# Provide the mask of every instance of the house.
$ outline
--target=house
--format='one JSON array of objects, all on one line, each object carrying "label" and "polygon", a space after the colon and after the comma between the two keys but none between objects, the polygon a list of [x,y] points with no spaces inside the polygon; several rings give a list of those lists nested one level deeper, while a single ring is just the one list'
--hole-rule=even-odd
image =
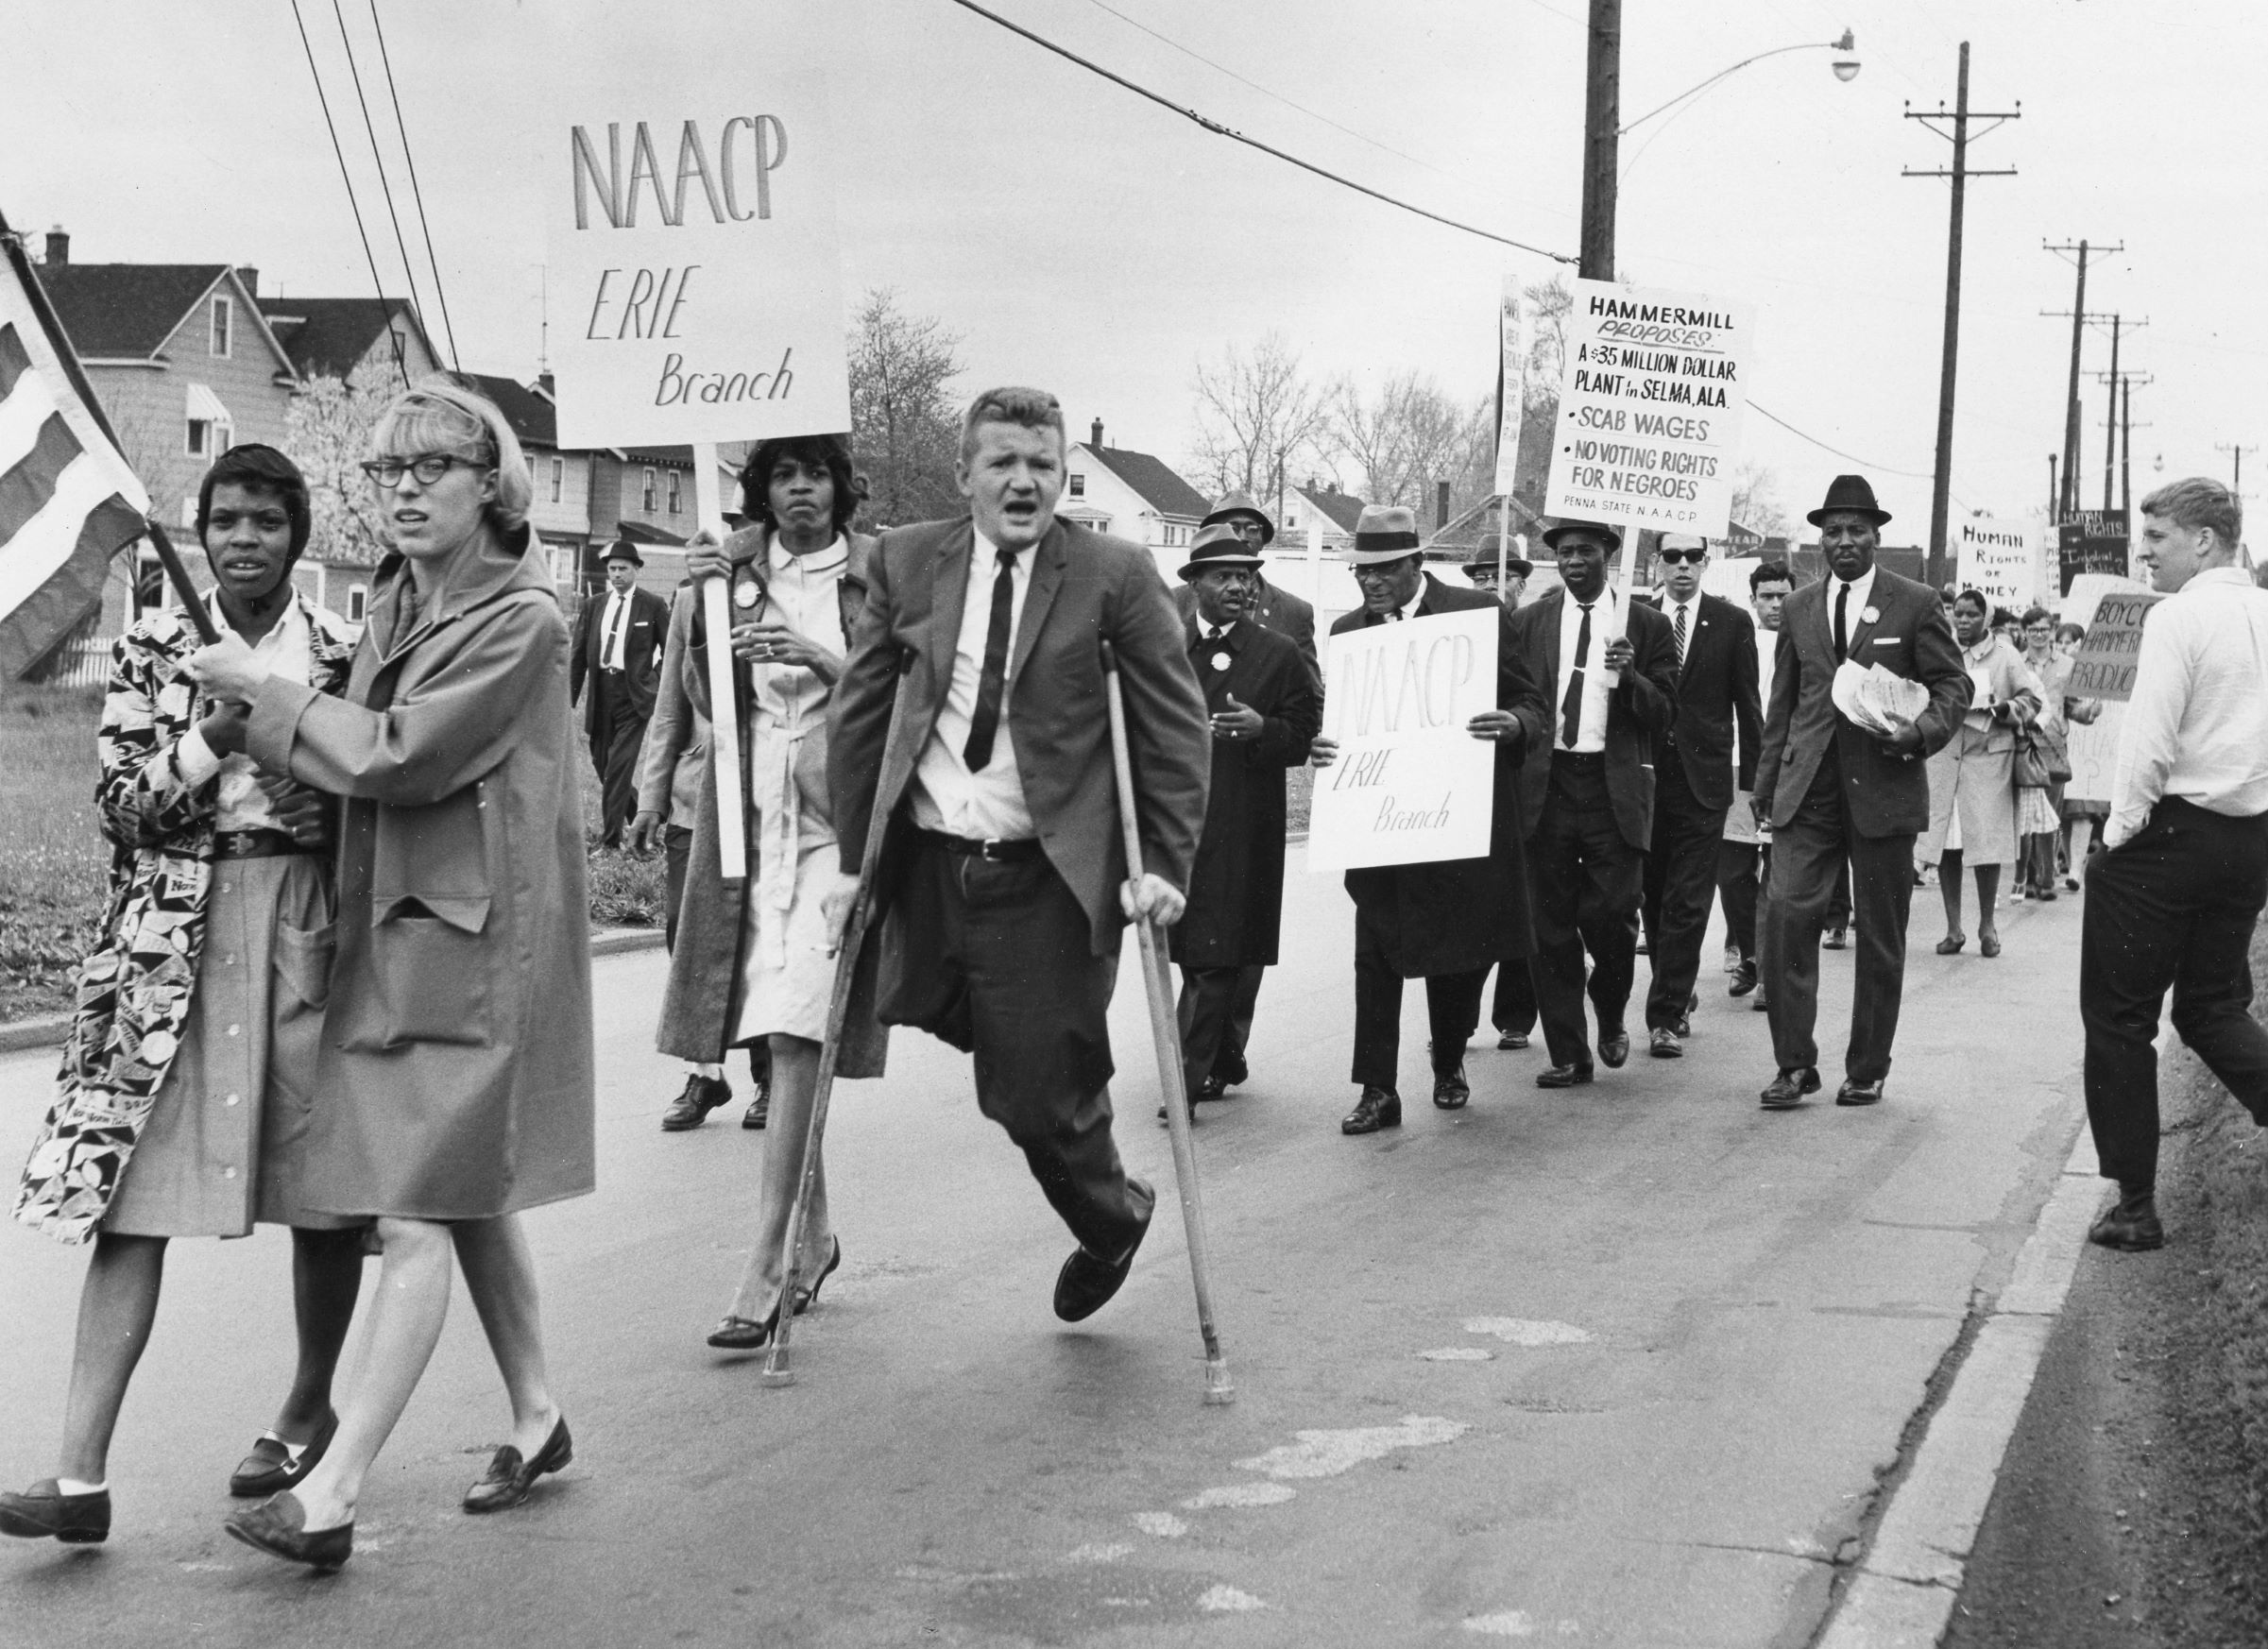
[{"label": "house", "polygon": [[1280,498],[1277,512],[1278,536],[1272,544],[1275,549],[1305,551],[1310,525],[1320,526],[1322,552],[1327,555],[1339,556],[1351,547],[1356,527],[1366,505],[1362,500],[1314,480],[1305,486],[1297,486]]},{"label": "house", "polygon": [[1163,461],[1151,455],[1105,445],[1103,420],[1093,419],[1090,442],[1070,445],[1066,453],[1065,488],[1057,508],[1060,517],[1151,548],[1166,578],[1172,579],[1210,506],[1206,499]]},{"label": "house", "polygon": [[411,301],[401,298],[288,298],[271,295],[259,300],[259,307],[286,351],[300,380],[327,377],[367,387],[414,382],[441,369],[442,365]]}]

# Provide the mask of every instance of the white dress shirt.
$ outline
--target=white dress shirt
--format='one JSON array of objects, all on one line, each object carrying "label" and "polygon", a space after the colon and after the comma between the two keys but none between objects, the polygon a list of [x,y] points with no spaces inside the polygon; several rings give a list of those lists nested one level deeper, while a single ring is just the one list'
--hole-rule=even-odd
[{"label": "white dress shirt", "polygon": [[[1859,578],[1848,582],[1849,594],[1846,606],[1844,638],[1847,643],[1857,635],[1864,622],[1864,615],[1869,604],[1877,569],[1871,565]],[[1836,601],[1847,582],[1830,573],[1825,589],[1826,601],[1825,615],[1832,649],[1834,634],[1834,617]]]},{"label": "white dress shirt", "polygon": [[912,818],[921,828],[975,840],[1028,840],[1037,835],[1021,787],[1011,730],[1015,639],[1028,594],[1035,546],[1027,547],[1013,558],[1010,654],[1011,674],[1004,683],[991,761],[981,773],[971,774],[963,756],[978,702],[998,566],[998,549],[980,532],[974,532],[966,592],[946,701],[916,764],[912,790]]},{"label": "white dress shirt", "polygon": [[1560,657],[1555,690],[1549,711],[1554,728],[1554,749],[1582,754],[1603,753],[1614,675],[1603,667],[1603,654],[1610,641],[1624,635],[1614,586],[1610,584],[1592,605],[1590,644],[1583,665],[1585,674],[1577,738],[1572,747],[1565,742],[1563,706],[1577,661],[1577,649],[1583,613],[1572,592],[1564,592],[1560,627]]},{"label": "white dress shirt", "polygon": [[2194,575],[2181,590],[2154,605],[2143,628],[2132,694],[2121,725],[2105,842],[2114,848],[2140,831],[2157,801],[2173,795],[2225,816],[2252,817],[2268,812],[2268,596],[2240,569],[2216,567]]},{"label": "white dress shirt", "polygon": [[[219,774],[214,826],[219,831],[280,828],[266,793],[260,788],[258,769],[250,756],[241,752],[223,756],[213,751],[194,725],[176,746],[175,764],[184,789],[194,790]],[[274,625],[258,641],[249,643],[255,659],[264,666],[266,673],[304,684],[312,678],[312,629],[297,598],[290,601]],[[209,608],[218,626],[237,634],[215,599],[209,599]]]},{"label": "white dress shirt", "polygon": [[629,624],[628,609],[630,599],[629,591],[612,591],[602,617],[603,651],[601,664],[603,669],[619,672],[624,668],[625,633]]}]

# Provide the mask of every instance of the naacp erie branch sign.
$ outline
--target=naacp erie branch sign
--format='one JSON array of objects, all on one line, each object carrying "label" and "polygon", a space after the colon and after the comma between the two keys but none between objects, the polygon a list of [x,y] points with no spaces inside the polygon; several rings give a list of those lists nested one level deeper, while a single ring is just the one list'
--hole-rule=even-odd
[{"label": "naacp erie branch sign", "polygon": [[1325,735],[1339,742],[1338,761],[1318,773],[1311,808],[1307,865],[1314,872],[1482,857],[1490,850],[1496,744],[1474,739],[1465,727],[1474,715],[1495,706],[1500,611],[1492,609],[1456,612],[1351,630],[1329,638]]}]

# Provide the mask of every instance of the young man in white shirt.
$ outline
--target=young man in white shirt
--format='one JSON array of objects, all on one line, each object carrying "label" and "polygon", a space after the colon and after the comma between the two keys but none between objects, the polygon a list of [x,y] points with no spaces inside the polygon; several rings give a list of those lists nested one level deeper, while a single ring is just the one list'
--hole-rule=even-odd
[{"label": "young man in white shirt", "polygon": [[2165,1238],[2153,1198],[2159,1128],[2154,1040],[2168,990],[2175,1030],[2261,1124],[2268,1127],[2268,1032],[2250,1016],[2249,943],[2268,894],[2268,596],[2241,566],[2242,504],[2232,492],[2208,478],[2187,478],[2145,498],[2138,554],[2165,598],[2147,615],[2131,698],[2121,728],[2105,847],[2088,868],[2079,1000],[2087,1036],[2083,1083],[2103,1176],[2119,1182],[2120,1198],[2089,1233],[2098,1245],[2132,1251],[2159,1248]]}]

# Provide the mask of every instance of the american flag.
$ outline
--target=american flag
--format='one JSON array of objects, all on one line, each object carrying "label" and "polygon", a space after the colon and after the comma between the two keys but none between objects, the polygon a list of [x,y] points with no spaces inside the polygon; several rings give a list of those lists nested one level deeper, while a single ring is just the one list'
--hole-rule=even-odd
[{"label": "american flag", "polygon": [[17,678],[38,662],[98,603],[111,557],[145,532],[146,493],[120,453],[18,242],[0,226],[6,268],[0,279],[0,681]]}]

